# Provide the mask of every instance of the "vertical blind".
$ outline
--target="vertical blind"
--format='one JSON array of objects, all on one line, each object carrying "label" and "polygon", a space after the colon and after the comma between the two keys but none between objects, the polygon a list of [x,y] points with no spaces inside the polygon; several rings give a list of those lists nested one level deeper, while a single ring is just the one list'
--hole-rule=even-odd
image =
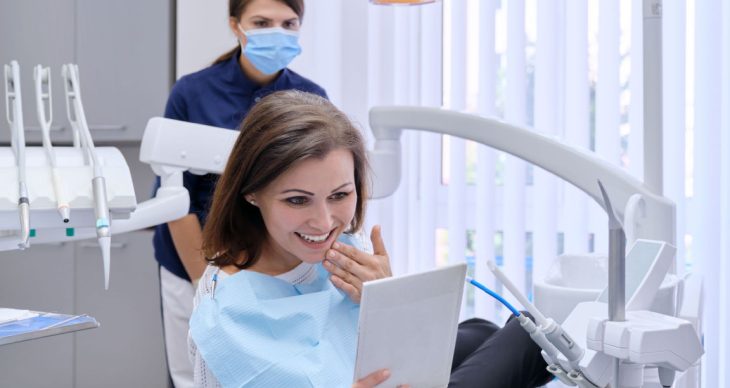
[{"label": "vertical blind", "polygon": [[[439,106],[505,120],[589,150],[643,180],[644,95],[653,91],[643,90],[643,65],[643,1],[448,0],[423,6],[377,6],[365,1],[309,1],[302,35],[304,53],[294,68],[327,88],[332,100],[361,125],[371,143],[366,112],[375,105]],[[601,208],[580,191],[544,171],[517,158],[464,140],[422,132],[404,131],[402,181],[396,193],[390,198],[370,202],[367,225],[381,224],[395,273],[423,270],[448,263],[467,261],[470,272],[489,286],[500,288],[486,269],[486,260],[495,260],[528,296],[533,282],[544,278],[553,260],[562,252],[607,254],[607,219]],[[709,387],[730,386],[729,358],[730,334],[720,322],[727,322],[730,299],[730,71],[730,2],[715,0],[663,1],[663,92],[663,144],[647,144],[663,149],[663,194],[677,203],[677,273],[701,273],[704,281],[704,332],[703,385]],[[467,290],[463,312],[496,320],[502,310],[491,301]]]}]

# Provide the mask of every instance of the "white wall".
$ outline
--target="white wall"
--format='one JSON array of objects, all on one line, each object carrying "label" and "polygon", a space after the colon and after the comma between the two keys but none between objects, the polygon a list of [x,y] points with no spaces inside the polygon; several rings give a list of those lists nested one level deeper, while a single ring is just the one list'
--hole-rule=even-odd
[{"label": "white wall", "polygon": [[201,69],[209,65],[219,55],[234,47],[238,43],[228,26],[227,0],[181,0],[177,2],[176,41],[176,79],[184,75]]}]

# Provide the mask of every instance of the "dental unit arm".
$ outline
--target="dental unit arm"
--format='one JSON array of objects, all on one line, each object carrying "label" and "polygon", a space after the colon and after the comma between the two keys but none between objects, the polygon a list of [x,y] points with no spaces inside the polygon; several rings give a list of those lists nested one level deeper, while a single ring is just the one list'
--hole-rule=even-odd
[{"label": "dental unit arm", "polygon": [[[18,63],[14,62],[5,68],[5,86],[7,111],[12,137],[11,147],[0,147],[0,181],[7,183],[0,186],[0,251],[24,248],[31,244],[68,242],[96,237],[101,245],[105,269],[104,282],[108,287],[111,235],[147,228],[183,217],[189,211],[189,195],[183,184],[182,173],[187,170],[197,174],[222,172],[237,135],[236,131],[159,118],[150,119],[141,144],[140,160],[148,164],[161,179],[161,185],[153,198],[138,204],[129,168],[122,154],[115,147],[94,147],[81,102],[78,79],[78,68],[74,65],[66,65],[63,70],[69,119],[74,131],[74,147],[51,147],[49,133],[51,119],[50,78],[47,68],[36,67],[36,85],[39,121],[43,132],[43,147],[24,147]],[[74,209],[74,217],[58,217],[63,202]],[[63,191],[59,181],[74,190]],[[27,164],[20,156],[27,156]]]},{"label": "dental unit arm", "polygon": [[619,168],[604,161],[588,152],[562,143],[529,130],[489,118],[437,108],[407,106],[375,107],[370,110],[370,125],[375,136],[375,147],[370,153],[376,183],[373,198],[382,198],[394,194],[400,180],[400,135],[405,128],[450,135],[477,142],[514,155],[546,170],[574,185],[602,205],[601,192],[595,182],[599,180],[612,189],[612,202],[617,205],[616,212],[627,230],[627,241],[629,245],[638,238],[666,241],[673,245],[675,241],[675,207],[671,201],[650,191],[643,183]]},{"label": "dental unit arm", "polygon": [[[400,135],[404,129],[424,131],[450,135],[474,141],[506,152],[530,162],[571,183],[586,193],[613,215],[613,243],[618,245],[611,250],[614,256],[624,258],[622,247],[644,241],[662,243],[666,267],[656,267],[652,285],[657,288],[674,261],[675,206],[668,198],[654,194],[646,185],[619,168],[586,151],[559,142],[535,132],[496,120],[439,108],[394,106],[389,107],[375,107],[370,110],[370,126],[375,137],[375,144],[368,157],[374,173],[373,197],[382,198],[394,193],[400,181]],[[536,329],[522,324],[543,351],[549,370],[565,383],[582,387],[633,386],[624,383],[632,378],[642,380],[644,366],[658,366],[662,383],[673,380],[673,371],[683,371],[697,363],[702,353],[701,344],[695,328],[686,320],[649,311],[653,293],[646,292],[650,297],[637,304],[621,318],[621,308],[613,305],[623,294],[614,288],[620,287],[616,282],[608,291],[612,301],[613,320],[609,320],[608,303],[592,302],[585,306],[580,303],[562,326],[543,316],[509,281],[493,263],[488,266],[502,282],[536,318]],[[608,207],[608,196],[602,186],[611,191],[610,201],[616,208]],[[625,229],[624,241],[614,238]],[[544,346],[545,338],[552,346]],[[619,367],[622,374],[614,373]],[[616,279],[615,269],[611,279]]]},{"label": "dental unit arm", "polygon": [[[109,200],[113,221],[110,226],[111,233],[119,234],[151,227],[180,218],[189,213],[189,194],[183,186],[182,172],[187,171],[200,175],[208,173],[220,174],[223,170],[238,133],[231,130],[158,117],[149,120],[143,136],[140,148],[140,160],[148,164],[161,180],[161,186],[152,198],[133,206],[124,208],[115,205],[123,193],[124,205],[128,205],[133,196],[133,188],[127,166],[125,175],[120,173],[118,164],[124,161],[115,149],[104,147],[97,148],[105,163],[105,173],[115,179],[108,179],[109,192],[113,194]],[[45,234],[40,232],[32,241],[39,243],[70,241],[92,238],[96,235],[95,225],[87,225],[77,227],[73,236],[67,236],[52,232],[54,228],[48,227]],[[69,151],[68,147],[56,147],[56,151]],[[76,163],[81,162],[81,155],[76,151]],[[0,243],[0,250],[11,249]],[[72,224],[82,215],[75,215]],[[90,220],[87,213],[83,219]],[[90,207],[88,203],[85,208],[88,212]]]}]

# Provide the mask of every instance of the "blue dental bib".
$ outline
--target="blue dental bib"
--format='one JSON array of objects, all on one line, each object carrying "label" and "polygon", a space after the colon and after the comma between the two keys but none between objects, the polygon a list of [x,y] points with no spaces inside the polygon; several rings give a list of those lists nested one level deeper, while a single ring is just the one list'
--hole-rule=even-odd
[{"label": "blue dental bib", "polygon": [[223,387],[330,387],[349,386],[352,381],[356,348],[359,305],[353,303],[347,296],[332,285],[327,271],[319,263],[316,267],[317,280],[311,284],[295,285],[281,279],[251,271],[243,270],[226,278],[217,285],[214,298],[202,298],[190,319],[190,333],[202,357]]}]

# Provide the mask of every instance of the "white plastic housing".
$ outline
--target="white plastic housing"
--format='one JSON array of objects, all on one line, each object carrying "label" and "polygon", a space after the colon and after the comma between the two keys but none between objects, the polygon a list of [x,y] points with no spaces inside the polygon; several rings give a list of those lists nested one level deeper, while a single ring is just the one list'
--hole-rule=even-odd
[{"label": "white plastic housing", "polygon": [[609,321],[598,318],[592,318],[588,326],[587,343],[590,349],[633,363],[642,364],[652,364],[678,371],[684,371],[698,361],[704,352],[700,340],[691,323],[685,320],[648,311],[627,311],[626,321],[620,322]]},{"label": "white plastic housing", "polygon": [[[54,147],[58,166],[57,172],[66,189],[72,215],[70,223],[64,223],[58,214],[56,198],[53,187],[52,170],[48,163],[45,150],[41,147],[26,147],[27,183],[33,229],[82,227],[95,224],[93,186],[92,188],[93,168],[84,164],[84,157],[81,149],[72,147]],[[107,195],[109,208],[113,218],[118,219],[128,218],[137,205],[129,167],[118,149],[110,147],[96,148],[103,163],[107,184]],[[11,148],[0,148],[0,182],[5,182],[0,187],[0,230],[15,230],[19,228],[17,217],[18,183],[14,156]]]},{"label": "white plastic housing", "polygon": [[158,117],[149,119],[140,148],[140,161],[150,164],[154,167],[158,165],[177,167],[188,169],[193,173],[201,174],[210,173],[221,174],[226,164],[239,133],[232,130]]}]

